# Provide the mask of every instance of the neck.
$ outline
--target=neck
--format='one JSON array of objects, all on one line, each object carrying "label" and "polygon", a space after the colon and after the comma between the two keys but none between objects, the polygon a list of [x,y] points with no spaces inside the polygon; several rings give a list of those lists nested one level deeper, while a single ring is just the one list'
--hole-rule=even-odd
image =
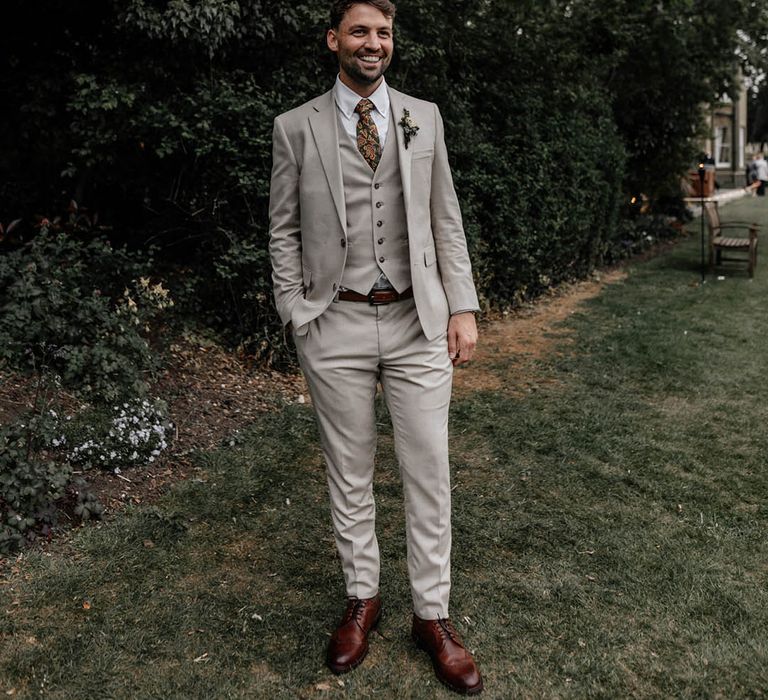
[{"label": "neck", "polygon": [[370,84],[366,84],[355,81],[351,77],[341,71],[339,75],[341,82],[361,97],[366,98],[373,94],[381,84],[383,80],[383,76],[380,76],[375,83]]}]

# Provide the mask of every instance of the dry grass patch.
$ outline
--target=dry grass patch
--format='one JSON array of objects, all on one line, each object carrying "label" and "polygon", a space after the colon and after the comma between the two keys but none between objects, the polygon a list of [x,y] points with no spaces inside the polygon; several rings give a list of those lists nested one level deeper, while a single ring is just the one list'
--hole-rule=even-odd
[{"label": "dry grass patch", "polygon": [[557,385],[558,380],[537,368],[536,363],[543,358],[557,353],[560,346],[571,343],[570,332],[561,327],[562,322],[572,315],[584,302],[597,296],[605,286],[623,281],[627,275],[625,269],[614,269],[595,275],[593,279],[559,286],[546,296],[506,317],[494,318],[481,326],[479,342],[474,358],[470,366],[454,373],[454,394],[459,398],[476,391],[499,391],[518,396],[538,387]]}]

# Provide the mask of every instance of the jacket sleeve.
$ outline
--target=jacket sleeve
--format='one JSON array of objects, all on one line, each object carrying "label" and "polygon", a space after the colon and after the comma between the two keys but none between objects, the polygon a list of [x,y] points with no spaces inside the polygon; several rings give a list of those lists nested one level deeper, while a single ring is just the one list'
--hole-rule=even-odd
[{"label": "jacket sleeve", "polygon": [[271,177],[269,206],[270,228],[269,252],[271,257],[273,286],[277,310],[284,326],[291,320],[291,312],[295,304],[303,295],[301,226],[299,190],[299,167],[286,132],[278,117],[274,120],[273,137],[273,163]]},{"label": "jacket sleeve", "polygon": [[479,304],[475,288],[458,199],[454,188],[444,136],[444,125],[438,109],[435,104],[435,150],[432,171],[432,181],[430,199],[430,215],[437,260],[450,312],[471,311],[479,311]]}]

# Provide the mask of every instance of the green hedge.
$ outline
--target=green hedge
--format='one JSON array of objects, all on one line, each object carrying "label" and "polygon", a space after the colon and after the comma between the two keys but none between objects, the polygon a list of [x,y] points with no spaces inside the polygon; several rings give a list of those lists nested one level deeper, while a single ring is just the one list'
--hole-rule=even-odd
[{"label": "green hedge", "polygon": [[[8,127],[0,136],[1,222],[53,209],[60,192],[92,206],[114,227],[113,239],[138,247],[153,243],[174,282],[173,297],[203,321],[224,330],[250,354],[276,363],[283,355],[282,337],[273,306],[267,248],[271,126],[274,116],[331,87],[335,62],[325,47],[326,3],[257,0],[99,3],[50,1],[42,14],[22,0],[8,0],[22,20],[6,40],[11,70],[0,73]],[[702,0],[713,21],[702,23],[683,0],[668,3],[592,0],[579,3],[512,1],[415,0],[401,5],[396,27],[396,57],[387,79],[394,87],[437,102],[444,114],[448,144],[481,294],[490,306],[512,305],[563,279],[581,276],[602,260],[622,254],[628,225],[618,225],[623,202],[642,191],[658,195],[687,164],[700,115],[697,104],[728,87],[725,77],[733,72],[732,45],[750,2],[735,0],[725,9],[715,0]],[[664,126],[664,103],[674,95],[674,128]],[[655,71],[646,81],[642,70],[652,54]],[[686,58],[686,49],[697,62],[693,72]]]}]

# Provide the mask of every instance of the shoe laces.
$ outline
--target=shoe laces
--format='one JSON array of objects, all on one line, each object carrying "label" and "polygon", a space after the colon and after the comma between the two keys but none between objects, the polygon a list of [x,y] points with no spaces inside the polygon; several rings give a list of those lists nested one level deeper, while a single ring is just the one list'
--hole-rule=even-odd
[{"label": "shoe laces", "polygon": [[347,606],[342,623],[342,625],[354,620],[360,625],[366,609],[371,602],[370,600],[364,599],[350,599]]},{"label": "shoe laces", "polygon": [[449,618],[437,618],[437,631],[443,639],[448,640],[463,646],[459,636],[452,623]]}]

